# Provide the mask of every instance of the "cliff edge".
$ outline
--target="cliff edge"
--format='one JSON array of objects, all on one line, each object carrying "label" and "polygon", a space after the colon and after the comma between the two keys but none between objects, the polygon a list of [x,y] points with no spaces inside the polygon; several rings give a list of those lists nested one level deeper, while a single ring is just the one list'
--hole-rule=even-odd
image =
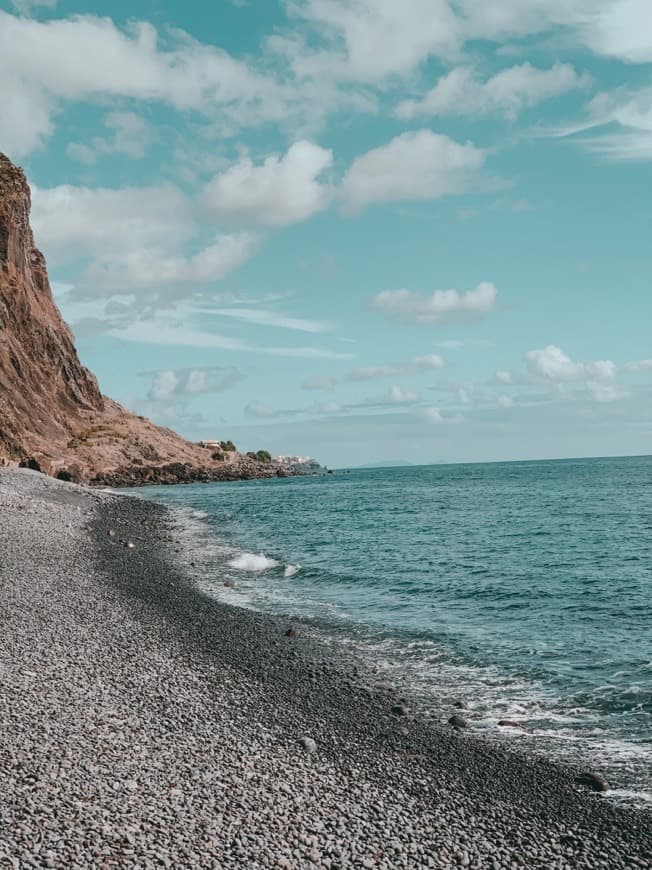
[{"label": "cliff edge", "polygon": [[31,201],[29,186],[23,171],[0,152],[0,464],[23,464],[65,480],[119,486],[266,477],[286,474],[281,467],[236,452],[202,447],[129,411],[101,393],[95,376],[79,362],[72,334],[53,300],[44,257],[35,245],[29,220]]}]

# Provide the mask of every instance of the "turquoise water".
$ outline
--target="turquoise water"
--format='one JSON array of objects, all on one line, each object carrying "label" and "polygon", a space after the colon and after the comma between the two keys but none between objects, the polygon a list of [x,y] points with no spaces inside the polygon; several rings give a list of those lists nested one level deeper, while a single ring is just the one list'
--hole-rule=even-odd
[{"label": "turquoise water", "polygon": [[[350,470],[325,476],[213,485],[147,488],[138,494],[173,505],[184,521],[184,546],[191,549],[200,581],[209,592],[233,603],[311,620],[326,635],[387,672],[427,701],[464,700],[475,726],[500,739],[520,741],[553,755],[586,759],[612,776],[621,799],[650,800],[652,787],[652,457]],[[528,735],[496,726],[500,718],[515,719],[527,727]],[[225,572],[236,584],[232,590],[223,586]]]}]

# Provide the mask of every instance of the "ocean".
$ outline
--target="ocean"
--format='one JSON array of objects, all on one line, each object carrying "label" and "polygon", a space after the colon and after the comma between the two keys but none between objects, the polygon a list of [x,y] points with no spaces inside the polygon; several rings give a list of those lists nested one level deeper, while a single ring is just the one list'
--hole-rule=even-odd
[{"label": "ocean", "polygon": [[[308,623],[327,640],[406,687],[425,709],[462,701],[468,720],[488,738],[574,762],[604,774],[615,784],[611,799],[640,805],[652,803],[652,457],[636,457],[345,470],[326,475],[235,483],[145,488],[136,494],[171,506],[180,522],[181,556],[206,592],[232,604],[280,614]],[[516,720],[527,730],[497,726],[500,719]]]}]

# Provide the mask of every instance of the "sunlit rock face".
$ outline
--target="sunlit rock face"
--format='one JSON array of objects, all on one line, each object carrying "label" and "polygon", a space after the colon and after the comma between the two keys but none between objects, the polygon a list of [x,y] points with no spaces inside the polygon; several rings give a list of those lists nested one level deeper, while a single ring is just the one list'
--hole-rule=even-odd
[{"label": "sunlit rock face", "polygon": [[143,483],[269,477],[283,472],[273,463],[260,463],[235,451],[224,455],[220,461],[213,452],[128,411],[101,393],[95,376],[79,362],[72,334],[54,302],[42,253],[36,248],[30,224],[30,189],[23,171],[0,153],[0,464],[20,463],[63,479],[119,485],[135,485]]}]

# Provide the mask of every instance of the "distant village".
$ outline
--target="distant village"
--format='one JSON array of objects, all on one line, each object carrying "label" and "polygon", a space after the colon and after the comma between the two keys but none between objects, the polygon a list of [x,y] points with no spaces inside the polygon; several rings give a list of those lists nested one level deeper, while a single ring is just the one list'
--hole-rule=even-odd
[{"label": "distant village", "polygon": [[[246,454],[263,462],[270,462],[293,474],[312,474],[329,471],[312,457],[306,456],[278,455],[273,458],[268,451],[261,450]],[[202,440],[197,443],[201,447],[225,454],[237,451],[232,441],[215,440]]]}]

